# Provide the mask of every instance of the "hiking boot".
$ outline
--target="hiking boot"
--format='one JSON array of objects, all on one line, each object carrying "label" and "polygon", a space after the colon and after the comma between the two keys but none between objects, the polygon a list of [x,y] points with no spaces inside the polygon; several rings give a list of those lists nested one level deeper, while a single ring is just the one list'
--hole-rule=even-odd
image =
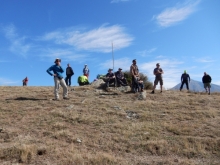
[{"label": "hiking boot", "polygon": [[106,91],[109,92],[110,90],[110,88],[108,87],[106,87]]},{"label": "hiking boot", "polygon": [[64,100],[69,100],[69,98],[67,97],[63,97]]},{"label": "hiking boot", "polygon": [[150,93],[153,94],[155,93],[154,90]]},{"label": "hiking boot", "polygon": [[54,101],[59,101],[59,98],[54,98],[56,99],[51,99]]}]

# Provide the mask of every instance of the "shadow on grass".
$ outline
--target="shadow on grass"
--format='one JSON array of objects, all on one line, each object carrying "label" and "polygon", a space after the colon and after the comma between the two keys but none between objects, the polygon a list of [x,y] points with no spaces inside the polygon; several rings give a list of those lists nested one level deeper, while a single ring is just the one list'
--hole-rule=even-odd
[{"label": "shadow on grass", "polygon": [[98,95],[120,95],[117,93],[101,93]]},{"label": "shadow on grass", "polygon": [[46,100],[48,99],[43,99],[33,98],[21,97],[17,97],[19,98],[11,99],[5,99],[8,100],[16,100],[23,101],[28,100],[37,101],[42,100]]}]

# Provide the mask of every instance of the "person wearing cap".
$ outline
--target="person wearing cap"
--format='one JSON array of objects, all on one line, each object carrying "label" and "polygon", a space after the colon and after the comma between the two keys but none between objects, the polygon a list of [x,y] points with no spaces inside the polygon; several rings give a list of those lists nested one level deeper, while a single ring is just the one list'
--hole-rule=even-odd
[{"label": "person wearing cap", "polygon": [[121,68],[119,68],[117,72],[115,74],[117,82],[117,85],[119,86],[123,85],[121,86],[127,86],[127,81],[125,77],[124,78],[124,73],[123,73]]},{"label": "person wearing cap", "polygon": [[47,69],[47,73],[52,76],[54,77],[55,88],[54,89],[55,99],[53,100],[59,100],[59,86],[61,85],[63,89],[63,99],[69,99],[68,96],[68,91],[67,86],[64,79],[63,78],[62,74],[64,71],[62,67],[61,66],[61,59],[56,58],[54,63],[56,64],[51,66],[51,67]]},{"label": "person wearing cap", "polygon": [[160,82],[160,86],[161,92],[159,93],[162,93],[162,89],[163,83],[162,74],[164,73],[162,69],[161,67],[160,69],[160,64],[158,63],[157,62],[156,67],[153,71],[154,76],[155,74],[155,79],[153,89],[151,93],[154,94],[155,92],[154,91],[158,83],[159,82]]},{"label": "person wearing cap", "polygon": [[132,62],[132,65],[130,67],[130,73],[132,76],[132,89],[135,94],[136,91],[139,87],[137,79],[138,79],[139,75],[139,71],[136,60],[135,58]]},{"label": "person wearing cap", "polygon": [[106,75],[106,80],[105,78],[106,83],[106,87],[109,87],[110,84],[113,83],[115,87],[115,79],[116,81],[114,73],[113,74],[112,69],[109,69],[107,74]]},{"label": "person wearing cap", "polygon": [[204,85],[204,87],[206,91],[207,94],[207,91],[210,96],[210,93],[211,83],[212,79],[210,75],[208,75],[205,71],[204,73],[204,77],[203,75],[202,81]]},{"label": "person wearing cap", "polygon": [[90,72],[88,67],[87,64],[85,64],[83,70],[84,77],[85,75],[88,79],[89,77],[89,72]]},{"label": "person wearing cap", "polygon": [[181,77],[181,83],[182,83],[180,87],[180,92],[182,89],[184,84],[186,84],[187,89],[189,92],[189,85],[188,85],[190,82],[190,78],[189,73],[188,75],[185,69],[184,72]]},{"label": "person wearing cap", "polygon": [[66,72],[66,76],[65,81],[67,86],[71,86],[71,79],[72,75],[74,75],[73,69],[71,68],[70,64],[67,64]]}]

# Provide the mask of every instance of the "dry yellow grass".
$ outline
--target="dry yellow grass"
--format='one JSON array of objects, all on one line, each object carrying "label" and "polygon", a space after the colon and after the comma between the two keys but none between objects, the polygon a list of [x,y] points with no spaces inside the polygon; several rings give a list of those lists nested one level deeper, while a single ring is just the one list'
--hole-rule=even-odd
[{"label": "dry yellow grass", "polygon": [[0,87],[0,164],[25,164],[54,165],[103,164],[116,164],[129,165],[133,164],[146,165],[177,165],[186,165],[190,164],[203,165],[220,165],[220,94],[216,93],[209,96],[203,93],[191,93],[175,91],[165,91],[163,94],[157,93],[153,95],[147,90],[147,100],[137,100],[137,94],[130,93],[106,92],[87,86],[85,87],[77,87],[69,92],[70,100],[52,101],[53,97],[53,87]]}]

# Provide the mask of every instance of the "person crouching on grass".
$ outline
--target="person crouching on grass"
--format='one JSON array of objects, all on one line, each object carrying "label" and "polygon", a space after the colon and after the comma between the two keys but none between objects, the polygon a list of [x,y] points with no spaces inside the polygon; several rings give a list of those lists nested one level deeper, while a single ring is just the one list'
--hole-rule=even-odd
[{"label": "person crouching on grass", "polygon": [[[61,85],[63,89],[63,99],[69,99],[68,96],[68,91],[67,86],[63,77],[62,74],[64,71],[62,67],[61,66],[61,59],[57,58],[54,63],[56,64],[54,65],[53,65],[49,68],[47,69],[47,73],[52,76],[54,76],[54,80],[55,86],[54,90],[55,98],[54,100],[59,100],[59,85]],[[52,72],[53,70],[53,74]]]}]

